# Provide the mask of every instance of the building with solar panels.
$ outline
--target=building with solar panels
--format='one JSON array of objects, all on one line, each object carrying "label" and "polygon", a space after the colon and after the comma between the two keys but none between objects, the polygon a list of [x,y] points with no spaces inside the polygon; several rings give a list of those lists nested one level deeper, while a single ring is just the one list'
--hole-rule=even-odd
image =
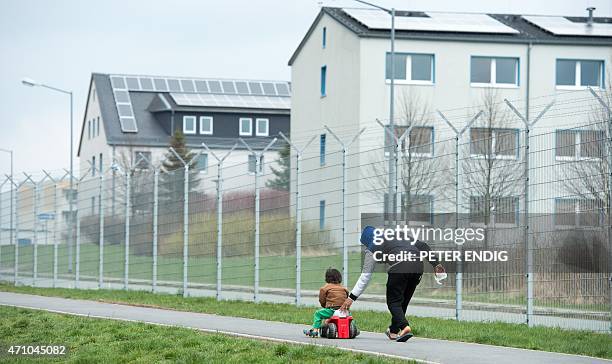
[{"label": "building with solar panels", "polygon": [[[496,102],[503,104],[504,99],[517,100],[515,107],[532,119],[543,109],[543,102],[570,91],[605,87],[612,57],[612,18],[594,17],[591,10],[580,17],[402,11],[396,11],[395,72],[395,118],[398,136],[406,130],[406,104],[424,117],[420,126],[415,123],[409,138],[417,160],[453,155],[455,149],[443,141],[454,141],[455,133],[435,111],[443,110],[460,131],[477,111],[487,93],[494,94]],[[327,194],[304,191],[303,210],[310,213],[305,218],[320,219],[321,226],[342,227],[341,195],[341,160],[340,145],[324,128],[325,124],[347,142],[362,128],[367,130],[349,149],[347,174],[349,197],[348,222],[360,222],[360,213],[386,211],[387,170],[381,166],[378,187],[369,182],[377,174],[368,167],[374,164],[384,165],[385,132],[376,120],[388,125],[389,119],[391,65],[390,44],[391,16],[385,11],[369,8],[341,8],[323,7],[288,62],[292,69],[292,137],[302,141],[314,133],[321,134],[305,154],[320,157],[304,160],[304,170],[313,171],[303,181],[326,180],[315,186],[317,191],[331,191]],[[566,114],[562,126],[553,118],[544,118],[538,124],[539,132],[549,134],[545,145],[535,145],[540,150],[552,150],[545,156],[539,156],[536,164],[551,165],[555,164],[555,137],[560,141],[558,129],[571,127],[585,121]],[[454,212],[454,191],[446,193],[424,191],[411,197],[411,209],[416,206],[421,216],[430,216],[434,212]],[[491,138],[505,141],[506,153],[499,157],[520,162],[523,123],[516,116],[499,130],[494,130]],[[530,211],[556,211],[555,190],[545,183],[534,183],[530,193],[544,201]],[[480,124],[475,123],[461,138],[462,145],[477,145]],[[460,211],[466,213],[477,207],[467,187],[461,198]],[[518,211],[521,191],[508,191],[507,202],[511,209]],[[357,242],[358,224],[350,223],[350,232]],[[453,190],[454,183],[448,182],[449,190]]]},{"label": "building with solar panels", "polygon": [[[138,156],[143,155],[157,166],[168,151],[170,139],[177,130],[184,133],[187,147],[198,154],[196,166],[202,175],[200,187],[210,193],[214,192],[217,161],[201,146],[204,142],[219,158],[236,146],[224,163],[224,186],[227,191],[240,188],[248,189],[253,183],[254,159],[238,138],[244,139],[254,151],[261,151],[280,131],[289,136],[290,126],[290,83],[283,81],[264,81],[121,75],[94,73],[91,78],[88,98],[83,120],[78,152],[81,173],[87,180],[104,172],[115,162],[124,169],[129,168],[145,169],[150,167]],[[275,165],[282,142],[276,142],[263,156],[263,179],[271,177],[270,168]],[[92,215],[96,210],[97,202],[92,199],[91,206]],[[84,210],[90,211],[87,203]]]}]

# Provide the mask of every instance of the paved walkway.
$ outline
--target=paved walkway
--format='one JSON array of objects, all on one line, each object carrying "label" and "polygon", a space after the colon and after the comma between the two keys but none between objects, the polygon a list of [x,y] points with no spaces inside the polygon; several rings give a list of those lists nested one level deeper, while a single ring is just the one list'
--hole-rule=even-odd
[{"label": "paved walkway", "polygon": [[0,292],[0,305],[12,306],[43,310],[74,315],[184,327],[210,332],[218,332],[232,335],[300,344],[310,344],[332,346],[348,350],[412,359],[433,363],[513,363],[540,363],[544,364],[585,363],[612,363],[611,361],[587,357],[484,345],[420,338],[414,338],[405,343],[390,342],[380,333],[363,332],[359,337],[353,340],[310,339],[300,334],[305,325],[301,325],[213,315],[104,303],[92,301],[47,297],[5,292]]},{"label": "paved walkway", "polygon": [[[561,311],[555,312],[546,312],[537,308],[532,323],[538,325],[576,330],[589,330],[603,332],[610,332],[610,322],[602,319],[588,319],[588,312],[582,312],[583,317]],[[516,310],[510,307],[491,304],[479,304],[479,307],[472,307],[466,302],[461,319],[468,321],[498,321],[512,323],[525,323],[525,315],[522,309]],[[433,317],[455,319],[455,309],[430,300],[418,298],[413,299],[408,309],[408,316]],[[265,302],[294,304],[294,290],[260,287],[260,300]],[[229,286],[223,286],[222,299],[253,301],[253,294],[249,287]],[[364,294],[360,299],[356,308],[380,311],[388,311],[382,296]],[[189,296],[215,297],[216,293],[214,285],[192,284],[188,291]],[[41,287],[52,287],[52,280],[47,278],[39,278],[35,283],[30,277],[20,277],[18,283],[22,285]],[[157,288],[159,292],[177,294],[182,286],[182,282],[160,282]],[[302,290],[302,304],[315,307],[319,305],[318,300],[318,292]],[[130,281],[130,290],[138,290],[151,291],[151,283],[135,279]],[[98,289],[97,279],[93,278],[81,281],[78,288],[85,289]],[[108,289],[123,289],[123,283],[116,279],[106,279],[103,288]],[[58,279],[55,287],[68,288],[75,288],[75,280],[63,279]],[[12,281],[13,276],[0,271],[0,280]]]}]

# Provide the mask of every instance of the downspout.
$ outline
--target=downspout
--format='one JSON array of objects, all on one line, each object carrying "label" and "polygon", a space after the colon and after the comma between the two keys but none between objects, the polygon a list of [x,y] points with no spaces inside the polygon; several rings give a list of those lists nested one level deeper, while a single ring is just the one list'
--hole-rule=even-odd
[{"label": "downspout", "polygon": [[526,66],[526,91],[525,112],[525,116],[527,120],[529,120],[530,114],[530,66],[531,50],[533,46],[532,42],[529,42],[528,47],[527,45]]},{"label": "downspout", "polygon": [[171,136],[174,136],[174,132],[175,116],[175,111],[173,110],[171,110]]}]

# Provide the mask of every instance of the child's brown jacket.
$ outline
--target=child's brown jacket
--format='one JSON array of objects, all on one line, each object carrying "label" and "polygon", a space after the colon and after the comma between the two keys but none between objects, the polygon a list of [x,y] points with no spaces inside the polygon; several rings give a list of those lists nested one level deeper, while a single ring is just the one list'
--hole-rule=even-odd
[{"label": "child's brown jacket", "polygon": [[335,307],[340,307],[344,302],[348,296],[349,292],[348,289],[340,284],[327,283],[320,289],[319,296],[319,301],[322,307],[326,308]]}]

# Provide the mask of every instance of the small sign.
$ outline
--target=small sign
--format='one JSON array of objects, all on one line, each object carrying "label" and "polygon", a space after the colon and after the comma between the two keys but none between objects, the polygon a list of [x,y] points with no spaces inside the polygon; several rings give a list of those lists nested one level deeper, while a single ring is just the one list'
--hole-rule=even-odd
[{"label": "small sign", "polygon": [[54,220],[55,218],[55,214],[53,213],[41,213],[39,214],[38,215],[38,219],[43,221],[50,220]]}]

